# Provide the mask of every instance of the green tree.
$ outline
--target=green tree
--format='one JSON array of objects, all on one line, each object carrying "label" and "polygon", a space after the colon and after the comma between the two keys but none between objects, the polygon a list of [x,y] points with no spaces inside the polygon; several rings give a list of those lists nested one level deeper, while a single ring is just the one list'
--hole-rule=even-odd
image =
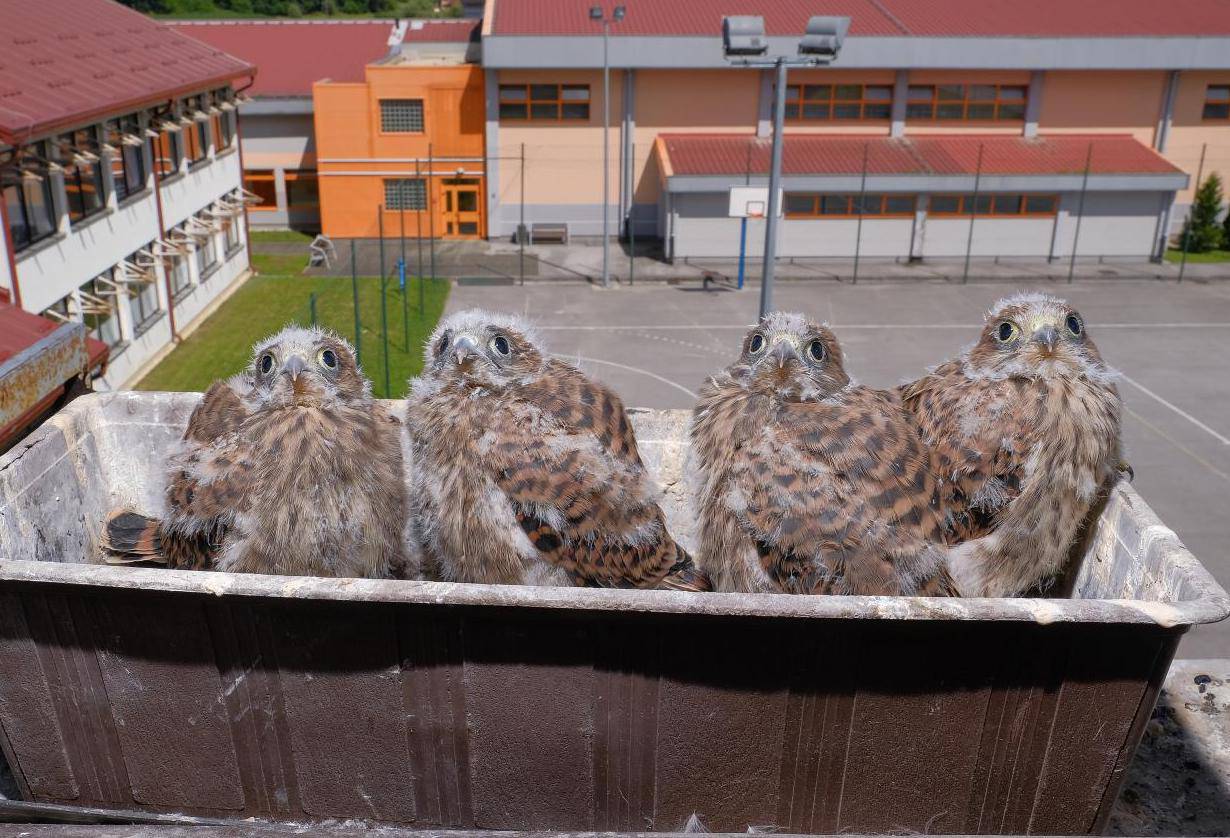
[{"label": "green tree", "polygon": [[1198,188],[1189,215],[1184,224],[1179,247],[1185,247],[1188,252],[1199,253],[1211,251],[1221,246],[1225,232],[1218,223],[1223,195],[1221,177],[1216,173],[1212,173]]}]

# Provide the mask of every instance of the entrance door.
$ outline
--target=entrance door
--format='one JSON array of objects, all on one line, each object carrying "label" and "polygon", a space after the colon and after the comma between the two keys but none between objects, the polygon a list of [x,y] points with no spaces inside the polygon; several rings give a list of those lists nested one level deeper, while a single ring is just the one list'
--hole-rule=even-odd
[{"label": "entrance door", "polygon": [[457,178],[444,181],[442,185],[443,199],[443,219],[444,235],[456,238],[477,238],[483,235],[480,193],[480,180]]}]

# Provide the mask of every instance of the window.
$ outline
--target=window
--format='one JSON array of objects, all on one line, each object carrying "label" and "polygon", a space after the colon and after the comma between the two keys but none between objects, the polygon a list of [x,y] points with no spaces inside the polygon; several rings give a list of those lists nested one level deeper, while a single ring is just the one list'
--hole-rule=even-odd
[{"label": "window", "polygon": [[1230,120],[1230,84],[1207,85],[1202,115],[1203,119],[1210,120]]},{"label": "window", "polygon": [[786,96],[786,118],[797,120],[831,120],[835,119],[874,120],[890,118],[893,89],[891,85],[788,85]]},{"label": "window", "polygon": [[115,149],[111,157],[111,166],[113,178],[113,186],[118,200],[122,200],[145,189],[147,173],[143,150],[145,144],[140,138],[141,130],[137,119],[134,115],[108,122],[106,127],[107,143]]},{"label": "window", "polygon": [[908,119],[985,121],[990,120],[1024,120],[1027,87],[1018,85],[977,85],[945,84],[941,85],[911,85],[908,89],[906,115]]},{"label": "window", "polygon": [[423,103],[422,99],[389,99],[379,101],[381,118],[381,131],[387,133],[422,133],[424,128]]},{"label": "window", "polygon": [[210,143],[210,125],[204,96],[194,96],[184,101],[184,113],[186,120],[181,121],[186,156],[190,164],[198,163],[207,157]]},{"label": "window", "polygon": [[[29,163],[18,168],[6,167],[0,170],[0,185],[2,189],[8,218],[10,235],[15,252],[54,234],[57,228],[57,215],[52,198],[51,179],[44,165]],[[38,154],[46,148],[42,144],[34,147],[34,152]]]},{"label": "window", "polygon": [[224,241],[225,251],[228,255],[234,252],[241,244],[239,228],[240,228],[241,216],[233,216],[224,221]]},{"label": "window", "polygon": [[288,211],[318,211],[319,205],[317,173],[313,170],[301,170],[299,171],[285,171],[285,179]]},{"label": "window", "polygon": [[216,113],[211,114],[211,123],[215,153],[230,148],[234,139],[234,111],[223,109],[217,106],[228,101],[226,90],[220,90],[215,93],[213,97]]},{"label": "window", "polygon": [[160,177],[168,177],[179,173],[184,154],[182,132],[182,126],[172,119],[168,118],[159,124],[160,131],[158,137],[150,140],[150,146],[151,158],[154,162],[155,169]]},{"label": "window", "polygon": [[207,235],[195,236],[197,244],[195,252],[199,277],[202,279],[218,265],[218,256],[216,244],[216,237],[211,233]]},{"label": "window", "polygon": [[387,179],[383,181],[385,198],[384,204],[385,210],[406,210],[411,211],[427,209],[426,198],[426,180],[421,178]]},{"label": "window", "polygon": [[129,268],[118,269],[127,274],[131,320],[134,325],[134,332],[140,334],[152,318],[160,312],[158,297],[155,270],[148,255],[143,256],[138,252],[129,255],[125,260],[129,266],[135,266],[136,270]]},{"label": "window", "polygon": [[68,212],[71,221],[75,223],[99,212],[105,207],[102,166],[92,149],[98,147],[90,129],[76,131],[62,136],[58,143],[61,164],[63,168]]},{"label": "window", "polygon": [[529,84],[525,85],[501,85],[499,89],[499,115],[501,119],[554,121],[565,120],[588,120],[590,116],[590,93],[587,85]]},{"label": "window", "polygon": [[179,298],[191,285],[191,280],[187,255],[178,254],[169,260],[169,265],[172,295],[173,299]]},{"label": "window", "polygon": [[[790,217],[850,217],[859,215],[860,195],[832,195],[801,193],[787,193],[785,197],[785,216]],[[863,198],[861,214],[865,216],[890,217],[908,217],[914,215],[916,200],[914,195],[866,194]]]},{"label": "window", "polygon": [[267,170],[255,170],[244,173],[244,189],[256,195],[262,199],[261,203],[249,206],[249,211],[274,211],[278,210],[275,176],[273,171]]},{"label": "window", "polygon": [[110,271],[88,282],[79,288],[79,305],[86,328],[90,335],[113,348],[123,342],[116,305],[117,290],[109,275]]},{"label": "window", "polygon": [[981,194],[976,197],[972,195],[933,195],[930,199],[929,214],[935,216],[954,216],[975,214],[995,216],[1054,216],[1057,210],[1057,197],[1053,195],[989,194]]}]

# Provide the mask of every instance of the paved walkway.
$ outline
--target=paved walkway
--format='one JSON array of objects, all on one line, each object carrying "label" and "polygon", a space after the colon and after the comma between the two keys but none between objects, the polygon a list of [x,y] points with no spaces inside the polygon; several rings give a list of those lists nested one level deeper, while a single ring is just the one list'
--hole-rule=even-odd
[{"label": "paved walkway", "polygon": [[[782,259],[776,273],[783,280],[875,281],[904,280],[959,282],[968,276],[969,281],[1030,282],[1067,282],[1070,272],[1075,280],[1178,279],[1179,266],[1166,262],[1155,263],[1144,260],[1118,260],[1078,259],[1074,267],[1066,260],[1054,262],[1026,258],[972,259],[967,272],[963,258],[932,259],[914,264],[887,259],[860,259],[856,276],[854,258],[842,259]],[[602,249],[598,241],[577,241],[567,245],[526,246],[523,256],[519,247],[509,242],[453,241],[422,242],[421,252],[418,240],[408,238],[403,244],[408,272],[423,273],[431,274],[433,248],[435,275],[473,282],[499,283],[554,280],[600,283],[602,271]],[[661,260],[656,242],[638,246],[635,260],[630,259],[626,244],[613,243],[610,249],[610,274],[616,284],[699,281],[709,271],[735,283],[739,267],[736,259],[689,259],[671,263]],[[378,275],[382,267],[381,249],[377,239],[355,239],[355,264],[359,275]],[[1188,263],[1183,278],[1198,281],[1230,278],[1230,263],[1206,264]],[[311,273],[346,275],[350,274],[350,240],[335,240],[338,264]],[[404,250],[398,238],[386,238],[382,262],[386,275],[391,273]],[[306,261],[306,247],[297,243],[260,243],[255,246],[265,252],[303,252]],[[745,281],[752,282],[760,276],[760,259],[749,259],[745,267]]]}]

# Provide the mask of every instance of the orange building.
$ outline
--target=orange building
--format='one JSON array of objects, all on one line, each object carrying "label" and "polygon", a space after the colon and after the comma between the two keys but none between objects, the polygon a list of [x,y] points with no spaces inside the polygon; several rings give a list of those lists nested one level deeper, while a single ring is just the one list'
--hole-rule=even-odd
[{"label": "orange building", "polygon": [[[375,237],[383,226],[385,234],[398,234],[404,228],[406,235],[475,239],[488,235],[483,198],[487,173],[484,166],[485,122],[483,71],[473,60],[474,45],[467,41],[435,41],[409,38],[388,56],[367,66],[364,82],[317,82],[313,89],[322,232],[336,238]],[[439,27],[442,37],[459,32],[460,27]]]}]

